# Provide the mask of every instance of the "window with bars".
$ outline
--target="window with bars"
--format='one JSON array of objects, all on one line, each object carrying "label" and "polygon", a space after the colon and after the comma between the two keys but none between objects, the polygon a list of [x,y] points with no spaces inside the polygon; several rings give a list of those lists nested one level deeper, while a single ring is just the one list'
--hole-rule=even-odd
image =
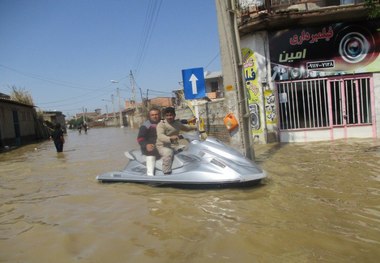
[{"label": "window with bars", "polygon": [[311,129],[324,128],[332,126],[367,124],[372,123],[370,81],[370,77],[365,78],[345,79],[334,80],[324,79],[284,82],[277,83],[278,92],[280,127],[281,130],[294,129]]}]

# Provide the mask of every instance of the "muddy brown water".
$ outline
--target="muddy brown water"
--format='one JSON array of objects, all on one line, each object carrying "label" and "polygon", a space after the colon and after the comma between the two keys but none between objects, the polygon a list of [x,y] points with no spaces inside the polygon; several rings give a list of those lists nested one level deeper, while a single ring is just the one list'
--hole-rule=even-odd
[{"label": "muddy brown water", "polygon": [[380,140],[355,139],[304,144],[280,144],[256,145],[256,162],[267,171],[268,177],[259,187],[241,189],[201,190],[188,190],[169,188],[159,188],[136,184],[102,184],[95,181],[96,175],[109,171],[122,169],[126,162],[123,151],[137,147],[135,139],[138,131],[126,128],[89,129],[88,135],[68,132],[63,153],[57,155],[52,142],[48,141],[23,147],[15,150],[0,154],[0,262],[63,262],[221,262],[379,262],[380,255]]}]

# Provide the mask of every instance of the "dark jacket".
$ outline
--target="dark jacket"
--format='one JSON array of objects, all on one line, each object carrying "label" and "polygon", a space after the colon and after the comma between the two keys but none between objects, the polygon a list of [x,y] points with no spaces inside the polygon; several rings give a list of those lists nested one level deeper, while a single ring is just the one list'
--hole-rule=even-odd
[{"label": "dark jacket", "polygon": [[157,124],[149,122],[151,121],[149,120],[147,120],[140,126],[139,131],[137,138],[137,142],[138,142],[141,148],[141,150],[143,154],[147,154],[146,147],[147,144],[156,144],[157,135],[156,128]]},{"label": "dark jacket", "polygon": [[63,135],[64,137],[62,129],[58,128],[60,129],[56,129],[52,132],[51,136],[54,142],[62,142],[63,140]]}]

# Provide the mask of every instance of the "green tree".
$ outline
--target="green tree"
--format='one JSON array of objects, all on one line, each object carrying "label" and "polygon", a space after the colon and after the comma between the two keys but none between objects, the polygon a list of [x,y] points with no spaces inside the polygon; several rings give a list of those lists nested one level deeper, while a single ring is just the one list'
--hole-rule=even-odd
[{"label": "green tree", "polygon": [[365,0],[365,4],[369,11],[368,16],[370,19],[379,18],[380,16],[380,9],[379,0]]},{"label": "green tree", "polygon": [[[82,115],[81,117],[76,119],[72,119],[68,121],[69,127],[69,128],[73,129],[77,129],[78,127],[84,123],[84,119]],[[87,117],[86,118],[86,122],[92,122],[92,119]]]}]

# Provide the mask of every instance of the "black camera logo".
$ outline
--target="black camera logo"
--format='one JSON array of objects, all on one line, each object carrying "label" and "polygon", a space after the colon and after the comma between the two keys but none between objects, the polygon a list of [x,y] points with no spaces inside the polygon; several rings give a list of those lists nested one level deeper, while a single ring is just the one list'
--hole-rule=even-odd
[{"label": "black camera logo", "polygon": [[363,66],[367,65],[375,60],[378,55],[378,51],[379,47],[375,44],[379,37],[376,30],[371,31],[363,26],[354,25],[350,25],[343,28],[339,31],[335,40],[335,50],[337,50],[339,54],[339,58],[337,62],[342,66],[350,67],[354,66]]}]

